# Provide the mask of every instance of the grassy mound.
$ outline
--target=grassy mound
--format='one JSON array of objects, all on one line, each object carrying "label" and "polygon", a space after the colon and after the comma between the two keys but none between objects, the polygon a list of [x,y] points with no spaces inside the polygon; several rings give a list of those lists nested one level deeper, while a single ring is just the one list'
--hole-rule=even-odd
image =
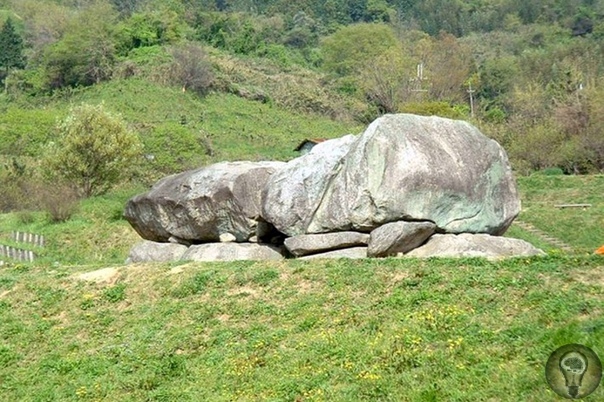
[{"label": "grassy mound", "polygon": [[[492,262],[479,259],[453,260],[427,260],[400,259],[263,263],[246,262],[210,264],[123,266],[108,284],[79,281],[76,275],[90,267],[59,267],[54,269],[21,265],[5,266],[0,273],[0,375],[3,399],[25,401],[353,401],[559,401],[544,380],[544,365],[550,353],[562,344],[583,343],[602,355],[604,348],[604,282],[602,257],[546,257]],[[590,399],[604,399],[604,388],[600,387]]]}]

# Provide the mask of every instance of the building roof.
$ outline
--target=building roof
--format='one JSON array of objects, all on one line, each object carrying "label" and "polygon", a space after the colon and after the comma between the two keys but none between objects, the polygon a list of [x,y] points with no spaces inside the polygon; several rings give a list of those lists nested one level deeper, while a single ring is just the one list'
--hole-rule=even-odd
[{"label": "building roof", "polygon": [[312,144],[313,146],[319,143],[326,141],[328,139],[322,138],[315,138],[311,139],[306,139],[301,142],[294,150],[299,152],[306,144]]}]

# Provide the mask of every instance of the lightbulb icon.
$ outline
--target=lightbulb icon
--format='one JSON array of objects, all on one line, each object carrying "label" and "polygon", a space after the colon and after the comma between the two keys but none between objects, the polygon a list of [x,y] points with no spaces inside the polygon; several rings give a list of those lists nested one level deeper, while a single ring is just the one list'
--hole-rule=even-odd
[{"label": "lightbulb icon", "polygon": [[566,385],[568,389],[568,395],[575,399],[579,393],[579,387],[581,387],[583,378],[588,366],[588,359],[583,354],[576,351],[570,351],[562,356],[560,359],[559,366],[562,373],[565,379]]},{"label": "lightbulb icon", "polygon": [[546,380],[551,389],[563,398],[572,399],[581,399],[593,393],[599,385],[602,378],[602,364],[599,358],[593,350],[583,345],[577,344],[566,344],[555,350],[550,356],[545,366],[545,374]]}]

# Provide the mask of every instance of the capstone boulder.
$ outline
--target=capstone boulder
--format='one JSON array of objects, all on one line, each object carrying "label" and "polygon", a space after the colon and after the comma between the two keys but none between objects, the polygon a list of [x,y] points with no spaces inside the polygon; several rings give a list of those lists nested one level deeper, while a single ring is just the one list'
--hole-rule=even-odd
[{"label": "capstone boulder", "polygon": [[187,245],[204,242],[218,242],[224,235],[239,242],[245,242],[251,237],[257,235],[256,230],[261,219],[261,194],[269,177],[286,164],[282,162],[224,162],[166,177],[153,186],[149,192],[134,197],[127,202],[124,215],[135,230],[145,239],[157,242],[177,241]]},{"label": "capstone boulder", "polygon": [[353,135],[349,135],[336,139],[328,140],[315,145],[309,153],[289,161],[283,168],[269,178],[262,197],[262,217],[270,222],[281,232],[291,236],[304,234],[313,216],[312,212],[319,204],[329,185],[330,181],[337,172],[342,159],[348,152],[352,144],[356,141],[357,137]]},{"label": "capstone boulder", "polygon": [[321,145],[329,146],[329,142],[317,145],[309,154],[290,162],[287,167],[269,179],[263,198],[263,217],[289,236],[305,233],[322,233],[351,230],[369,232],[385,223],[404,220],[435,222],[438,231],[449,233],[486,233],[496,235],[503,234],[520,211],[520,200],[506,153],[498,143],[486,137],[475,127],[464,121],[404,114],[384,115],[375,121],[358,137],[351,137],[340,147],[333,143],[334,153],[326,152],[324,156],[330,162],[321,164],[318,160]]}]

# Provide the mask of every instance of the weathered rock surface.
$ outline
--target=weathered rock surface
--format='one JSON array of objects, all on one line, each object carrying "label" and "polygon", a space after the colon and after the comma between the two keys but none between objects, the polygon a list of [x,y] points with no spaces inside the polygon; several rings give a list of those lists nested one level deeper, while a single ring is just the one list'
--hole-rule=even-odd
[{"label": "weathered rock surface", "polygon": [[284,258],[278,247],[267,245],[251,243],[208,243],[206,244],[194,245],[189,248],[186,253],[182,256],[181,260],[202,261],[224,261],[247,260],[279,260]]},{"label": "weathered rock surface", "polygon": [[499,144],[483,135],[474,127],[466,122],[441,118],[400,114],[383,116],[372,123],[353,146],[344,159],[340,170],[331,181],[307,228],[308,234],[336,230],[371,230],[384,223],[401,220],[426,220],[435,222],[438,228],[449,233],[478,233],[503,234],[520,211],[520,201],[507,156]]},{"label": "weathered rock surface", "polygon": [[367,258],[367,247],[354,247],[350,248],[336,250],[327,252],[309,255],[304,256],[297,258],[303,260],[309,259],[326,258],[352,258],[350,259]]},{"label": "weathered rock surface", "polygon": [[131,248],[126,263],[153,262],[167,262],[180,260],[181,258],[187,250],[186,246],[181,244],[167,243],[162,243],[149,241],[144,241],[137,244]]},{"label": "weathered rock surface", "polygon": [[329,141],[315,146],[309,154],[289,162],[287,167],[271,177],[264,192],[263,203],[263,217],[289,236],[305,233],[321,233],[352,230],[368,232],[385,223],[404,220],[435,222],[440,231],[451,233],[485,233],[498,235],[504,233],[520,210],[520,203],[515,183],[506,153],[496,142],[483,135],[474,126],[462,121],[405,114],[383,116],[373,122],[360,137],[344,137],[342,144]]},{"label": "weathered rock surface", "polygon": [[127,202],[124,215],[136,231],[145,239],[158,242],[165,242],[172,238],[185,244],[192,243],[219,241],[221,234],[231,233],[239,243],[245,241],[256,234],[256,230],[261,212],[261,194],[269,177],[286,164],[282,162],[224,162],[166,177],[155,184],[148,193],[135,196]]},{"label": "weathered rock surface", "polygon": [[[520,201],[506,153],[497,143],[466,122],[434,117],[399,114],[383,116],[375,121],[359,136],[350,135],[318,144],[307,154],[288,162],[225,162],[167,177],[160,181],[147,193],[132,198],[126,205],[124,216],[142,237],[153,242],[169,242],[190,246],[186,251],[182,249],[147,245],[146,254],[134,248],[130,259],[134,261],[162,261],[180,258],[203,261],[250,259],[281,259],[283,249],[275,246],[284,244],[292,255],[304,258],[323,258],[407,255],[487,256],[532,255],[542,253],[530,245],[519,240],[487,236],[503,234],[520,211]],[[453,233],[447,238],[432,233]]]},{"label": "weathered rock surface", "polygon": [[230,233],[222,233],[219,237],[219,241],[222,242],[236,242],[236,237]]},{"label": "weathered rock surface", "polygon": [[465,233],[457,235],[447,234],[435,234],[430,238],[426,244],[409,252],[406,256],[413,257],[485,257],[494,259],[499,258],[521,256],[533,256],[546,254],[541,250],[536,248],[529,243],[523,240],[483,234],[474,234]]},{"label": "weathered rock surface", "polygon": [[270,177],[265,188],[262,199],[262,216],[280,231],[290,236],[304,234],[312,218],[313,212],[320,203],[330,181],[337,172],[339,164],[357,138],[353,135],[348,135],[341,138],[325,141],[314,146],[311,151],[307,154],[292,160],[284,167]]},{"label": "weathered rock surface", "polygon": [[300,256],[338,249],[342,249],[357,246],[367,246],[369,239],[369,235],[365,233],[353,232],[338,232],[322,234],[299,235],[285,239],[284,243],[289,252],[295,256]]},{"label": "weathered rock surface", "polygon": [[434,232],[436,228],[435,224],[431,222],[410,222],[400,221],[385,224],[373,230],[370,235],[367,253],[368,257],[381,257],[394,256],[400,253],[406,253],[416,248],[426,241]]}]

